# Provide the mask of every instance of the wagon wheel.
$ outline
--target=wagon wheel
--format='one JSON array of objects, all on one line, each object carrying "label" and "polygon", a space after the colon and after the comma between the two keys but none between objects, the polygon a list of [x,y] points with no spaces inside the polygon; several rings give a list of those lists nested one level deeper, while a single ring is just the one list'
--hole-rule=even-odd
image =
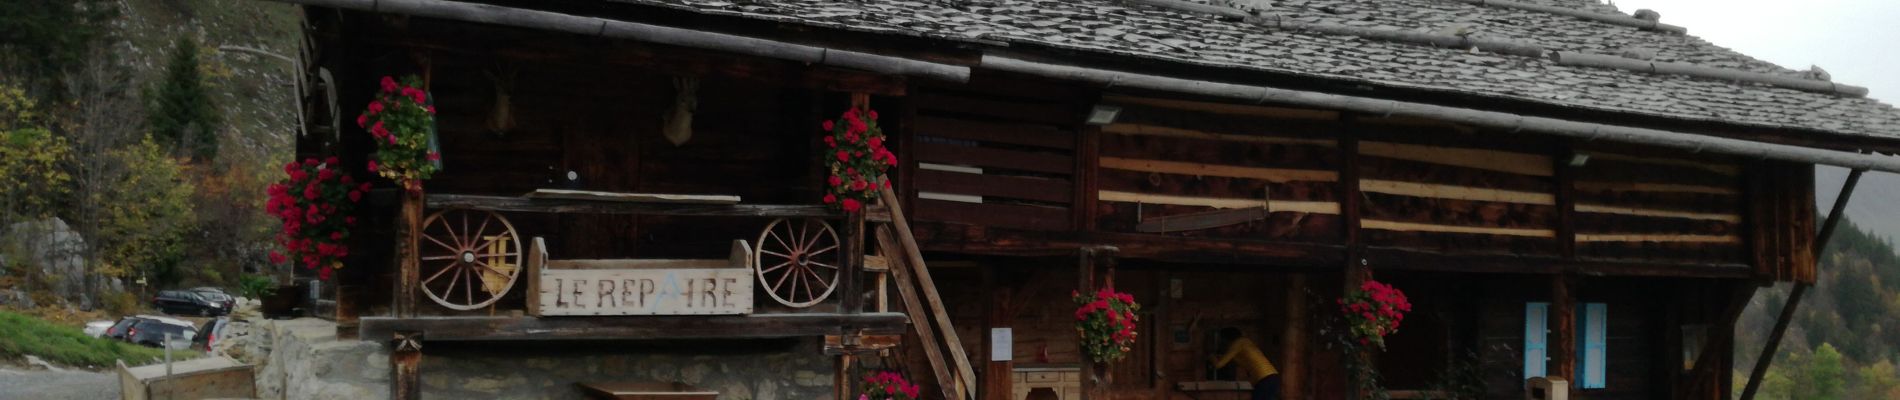
[{"label": "wagon wheel", "polygon": [[422,291],[439,305],[456,310],[471,310],[491,305],[498,300],[514,285],[522,265],[522,247],[516,231],[506,218],[491,211],[451,209],[432,214],[422,224],[419,258]]},{"label": "wagon wheel", "polygon": [[761,286],[772,298],[785,305],[797,308],[809,307],[827,298],[836,286],[841,270],[839,266],[840,242],[836,233],[828,223],[819,219],[790,220],[781,218],[771,222],[761,234],[753,254],[755,274]]}]

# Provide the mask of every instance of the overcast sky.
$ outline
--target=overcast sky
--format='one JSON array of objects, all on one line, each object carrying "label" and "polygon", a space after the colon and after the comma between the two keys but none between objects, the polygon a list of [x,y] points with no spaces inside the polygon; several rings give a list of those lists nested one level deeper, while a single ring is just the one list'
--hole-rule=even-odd
[{"label": "overcast sky", "polygon": [[1816,64],[1831,73],[1834,81],[1871,88],[1870,96],[1892,104],[1900,100],[1900,0],[1621,0],[1612,2],[1626,13],[1645,8],[1660,12],[1664,23],[1687,27],[1689,34],[1798,71]]}]

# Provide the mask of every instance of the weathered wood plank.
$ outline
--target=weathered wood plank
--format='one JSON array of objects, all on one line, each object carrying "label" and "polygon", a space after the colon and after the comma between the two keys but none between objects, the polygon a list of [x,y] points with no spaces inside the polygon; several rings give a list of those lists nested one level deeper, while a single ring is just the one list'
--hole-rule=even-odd
[{"label": "weathered wood plank", "polygon": [[879,246],[894,265],[891,269],[892,276],[898,286],[898,292],[906,315],[913,323],[909,324],[912,332],[918,337],[938,386],[945,399],[958,399],[959,381],[944,359],[943,350],[939,348],[935,329],[931,325],[922,302],[914,288],[915,284],[909,276],[908,257],[899,253],[903,251],[889,228],[878,228],[874,234],[879,242]]},{"label": "weathered wood plank", "polygon": [[1338,179],[1337,171],[1247,167],[1189,162],[1137,159],[1107,156],[1098,157],[1100,168],[1134,171],[1202,176],[1215,176],[1264,180],[1269,182],[1280,183],[1295,181],[1332,182]]},{"label": "weathered wood plank", "polygon": [[1363,155],[1426,162],[1534,176],[1550,176],[1554,174],[1549,156],[1496,150],[1461,148],[1454,148],[1372,141],[1362,141],[1359,145],[1359,154]]},{"label": "weathered wood plank", "polygon": [[1323,214],[1338,214],[1340,210],[1337,202],[1291,201],[1270,201],[1265,199],[1215,198],[1154,194],[1104,190],[1098,192],[1099,201],[1215,207],[1223,209],[1265,207],[1272,212],[1299,212]]},{"label": "weathered wood plank", "polygon": [[912,122],[915,132],[919,135],[986,142],[1001,143],[1069,150],[1075,147],[1075,133],[1053,128],[1043,125],[1017,124],[981,121],[935,116],[919,116]]},{"label": "weathered wood plank", "polygon": [[1723,195],[1735,195],[1740,193],[1739,188],[1698,185],[1636,182],[1580,181],[1575,182],[1576,189],[1590,191],[1628,191],[1651,192],[1686,193],[1714,194]]},{"label": "weathered wood plank", "polygon": [[1335,147],[1337,140],[1225,133],[1221,133],[1156,125],[1131,123],[1116,123],[1101,127],[1104,133],[1174,138],[1270,144],[1319,146],[1324,147]]},{"label": "weathered wood plank", "polygon": [[1075,125],[1081,122],[1081,109],[1072,109],[1069,102],[1043,102],[1008,100],[979,98],[942,92],[931,91],[912,94],[911,99],[918,107],[920,112],[928,114],[939,114],[944,112],[1039,123],[1057,126]]},{"label": "weathered wood plank", "polygon": [[1695,243],[1716,243],[1737,244],[1741,243],[1741,237],[1734,235],[1687,235],[1665,234],[1612,234],[1580,233],[1576,235],[1577,242],[1672,242]]},{"label": "weathered wood plank", "polygon": [[843,215],[823,205],[768,205],[746,204],[720,205],[635,203],[558,199],[532,199],[519,197],[443,194],[434,194],[427,197],[427,207],[432,209],[459,208],[499,211],[550,213],[629,214],[644,215],[764,217],[804,217],[835,218]]},{"label": "weathered wood plank", "polygon": [[960,222],[999,227],[1044,230],[1066,230],[1070,228],[1069,208],[1008,204],[977,204],[919,198],[913,201],[917,208],[915,218],[922,221]]},{"label": "weathered wood plank", "polygon": [[1219,210],[1185,214],[1170,215],[1158,217],[1144,218],[1136,225],[1136,231],[1146,233],[1160,233],[1199,230],[1245,223],[1267,219],[1271,212],[1265,207],[1225,210]]},{"label": "weathered wood plank", "polygon": [[1574,206],[1575,212],[1584,213],[1613,214],[1653,217],[1662,217],[1719,221],[1733,223],[1740,223],[1742,217],[1738,214],[1695,212],[1671,210],[1653,209],[1596,204],[1587,204],[1579,203]]},{"label": "weathered wood plank", "polygon": [[921,169],[915,172],[913,185],[923,191],[1021,199],[1057,203],[1072,203],[1072,184],[1064,180],[1027,177],[962,173],[925,169]]},{"label": "weathered wood plank", "polygon": [[[910,228],[909,223],[895,194],[889,191],[881,191],[882,204],[889,208],[892,215],[892,222],[889,226],[894,232],[906,261],[902,267],[909,267],[915,280],[915,289],[919,289],[936,325],[940,329],[951,360],[956,368],[958,378],[967,379],[959,383],[965,396],[974,396],[974,382],[967,381],[976,377],[958,334],[945,308],[941,302],[937,287],[922,256],[922,250]],[[958,400],[966,398],[959,395]]]},{"label": "weathered wood plank", "polygon": [[913,144],[915,157],[918,161],[959,165],[964,165],[1057,174],[1074,174],[1074,161],[1071,155],[1021,151],[1004,149],[920,142]]},{"label": "weathered wood plank", "polygon": [[1393,231],[1480,234],[1550,238],[1555,236],[1554,230],[1550,229],[1505,228],[1461,226],[1367,219],[1361,219],[1361,228]]},{"label": "weathered wood plank", "polygon": [[695,204],[719,204],[726,205],[740,203],[740,196],[726,195],[662,194],[654,193],[634,193],[549,189],[538,189],[523,196],[528,198],[539,199],[559,199],[622,202],[652,203]]},{"label": "weathered wood plank", "polygon": [[430,341],[590,340],[704,339],[709,338],[777,338],[842,334],[840,327],[848,325],[874,334],[897,334],[905,330],[907,318],[897,313],[866,313],[854,314],[818,313],[706,316],[650,316],[637,318],[619,317],[430,317],[408,318],[368,317],[363,318],[362,337],[368,340],[393,337],[395,332],[404,331],[419,332]]},{"label": "weathered wood plank", "polygon": [[1713,162],[1702,160],[1693,160],[1673,158],[1646,157],[1596,151],[1578,152],[1582,155],[1588,156],[1590,160],[1609,160],[1677,167],[1699,169],[1726,175],[1739,175],[1741,167],[1737,165]]},{"label": "weathered wood plank", "polygon": [[1095,174],[1098,190],[1161,194],[1196,197],[1256,199],[1263,198],[1279,201],[1336,201],[1337,184],[1330,182],[1296,181],[1281,183],[1272,183],[1264,180],[1215,176],[1202,176],[1134,171],[1115,169],[1099,169]]},{"label": "weathered wood plank", "polygon": [[1429,198],[1497,202],[1542,205],[1555,205],[1555,196],[1551,193],[1526,192],[1495,189],[1384,180],[1362,179],[1360,183],[1360,190],[1366,192]]}]

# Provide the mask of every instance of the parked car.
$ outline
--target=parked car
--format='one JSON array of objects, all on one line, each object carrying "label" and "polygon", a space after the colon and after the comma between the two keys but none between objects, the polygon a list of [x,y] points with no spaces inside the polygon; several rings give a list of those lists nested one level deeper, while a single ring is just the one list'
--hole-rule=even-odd
[{"label": "parked car", "polygon": [[131,316],[125,316],[115,323],[105,329],[100,337],[116,340],[131,342],[126,337],[132,326],[141,321],[150,320],[155,320],[176,325],[191,326],[190,322],[174,318],[152,315],[135,315]]},{"label": "parked car", "polygon": [[[166,347],[180,350],[189,348],[197,333],[197,329],[188,322],[173,320],[169,321],[158,319],[141,318],[128,329],[126,335],[126,341],[149,347]],[[170,341],[166,341],[168,334]]]},{"label": "parked car", "polygon": [[213,287],[197,287],[189,290],[203,296],[210,300],[222,304],[227,311],[234,309],[236,297],[228,294],[221,289]]},{"label": "parked car", "polygon": [[153,306],[166,314],[181,315],[216,316],[228,314],[230,310],[226,303],[214,300],[199,292],[184,290],[166,290],[158,293],[153,299]]},{"label": "parked car", "polygon": [[192,341],[192,348],[209,352],[223,334],[225,329],[230,323],[229,317],[220,317],[214,319],[208,320],[201,326],[197,330],[198,333]]}]

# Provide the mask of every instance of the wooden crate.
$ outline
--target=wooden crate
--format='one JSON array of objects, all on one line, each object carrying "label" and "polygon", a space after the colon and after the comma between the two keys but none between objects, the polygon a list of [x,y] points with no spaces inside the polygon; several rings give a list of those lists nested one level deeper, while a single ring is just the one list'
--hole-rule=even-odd
[{"label": "wooden crate", "polygon": [[164,363],[137,367],[128,367],[122,361],[118,362],[122,400],[229,398],[250,398],[256,395],[254,375],[254,367],[225,357],[211,357],[173,363],[169,376]]}]

